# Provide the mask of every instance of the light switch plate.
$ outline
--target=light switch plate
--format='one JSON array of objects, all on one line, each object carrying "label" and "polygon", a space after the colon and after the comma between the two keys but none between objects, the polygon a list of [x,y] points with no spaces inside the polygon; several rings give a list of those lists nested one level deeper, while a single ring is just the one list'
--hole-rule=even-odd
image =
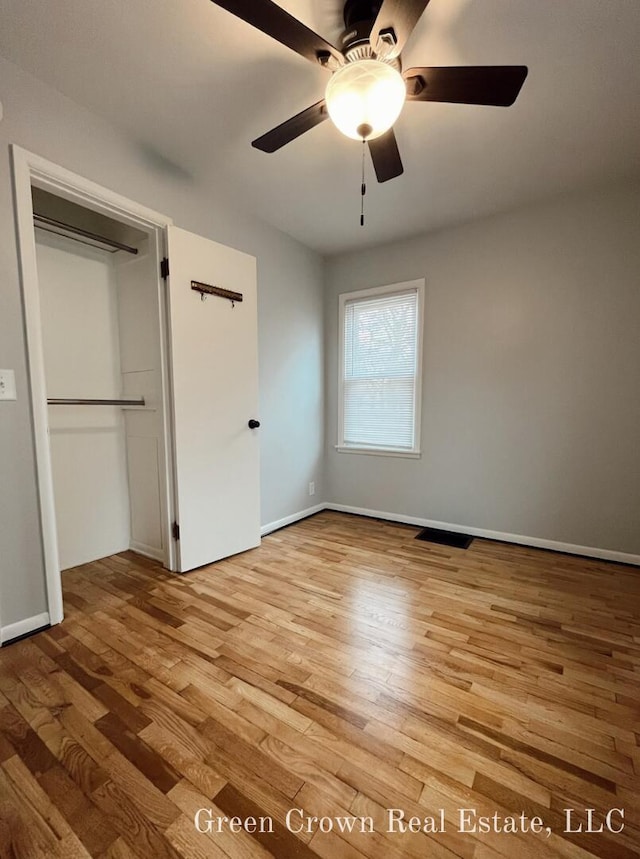
[{"label": "light switch plate", "polygon": [[4,369],[0,369],[0,400],[16,400],[17,398],[16,394],[15,375],[14,370]]}]

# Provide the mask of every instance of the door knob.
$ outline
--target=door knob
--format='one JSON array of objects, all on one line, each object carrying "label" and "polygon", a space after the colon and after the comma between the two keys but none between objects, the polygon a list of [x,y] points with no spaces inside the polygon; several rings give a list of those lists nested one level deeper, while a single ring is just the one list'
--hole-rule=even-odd
[{"label": "door knob", "polygon": [[248,427],[251,429],[255,429],[260,427],[260,421],[254,419],[250,419],[248,423]]}]

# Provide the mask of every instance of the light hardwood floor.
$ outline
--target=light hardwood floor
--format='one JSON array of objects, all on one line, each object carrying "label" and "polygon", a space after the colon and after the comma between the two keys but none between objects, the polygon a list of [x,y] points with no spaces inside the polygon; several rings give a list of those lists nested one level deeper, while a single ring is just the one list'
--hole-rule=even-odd
[{"label": "light hardwood floor", "polygon": [[[259,549],[184,576],[174,576],[130,552],[64,573],[66,621],[56,628],[0,650],[0,857],[123,858],[288,857],[454,859],[589,857],[624,859],[640,856],[640,569],[478,540],[465,552],[415,541],[416,528],[324,512],[265,538]],[[459,809],[475,809],[478,815],[541,817],[552,833],[458,832]],[[218,816],[273,819],[273,832],[197,832],[193,814],[201,807]],[[563,832],[567,807],[583,825],[590,807],[595,825],[609,809],[624,808],[626,826],[620,834]],[[445,810],[446,832],[387,832],[390,807],[424,820]],[[289,808],[327,821],[334,831],[291,832],[284,825]],[[374,832],[340,832],[336,818],[372,818]],[[295,811],[290,828],[302,822]]]}]

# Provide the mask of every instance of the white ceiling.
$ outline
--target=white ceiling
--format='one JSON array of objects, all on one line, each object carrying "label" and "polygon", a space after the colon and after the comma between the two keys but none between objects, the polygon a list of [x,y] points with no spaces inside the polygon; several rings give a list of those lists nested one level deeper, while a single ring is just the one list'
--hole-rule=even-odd
[{"label": "white ceiling", "polygon": [[[625,176],[640,169],[640,0],[431,0],[403,55],[403,65],[528,64],[530,74],[513,108],[407,103],[395,129],[406,171],[402,177],[378,186],[369,163],[366,228],[359,227],[360,144],[346,139],[327,121],[271,156],[252,149],[249,141],[321,98],[329,74],[205,0],[0,0],[0,54],[126,131],[155,159],[234,199],[238,207],[251,212],[325,254],[407,236],[501,210],[565,190]],[[340,0],[280,0],[284,8],[331,41],[342,31]]]}]

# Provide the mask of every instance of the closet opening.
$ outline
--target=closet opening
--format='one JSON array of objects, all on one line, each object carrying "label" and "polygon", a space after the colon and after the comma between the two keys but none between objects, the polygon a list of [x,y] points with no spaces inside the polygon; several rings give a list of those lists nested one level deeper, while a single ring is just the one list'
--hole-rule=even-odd
[{"label": "closet opening", "polygon": [[131,225],[32,184],[31,191],[49,452],[58,572],[129,550],[161,562],[167,568],[176,569],[170,524],[172,519],[170,445],[165,339],[166,313],[159,284],[158,229]]}]

